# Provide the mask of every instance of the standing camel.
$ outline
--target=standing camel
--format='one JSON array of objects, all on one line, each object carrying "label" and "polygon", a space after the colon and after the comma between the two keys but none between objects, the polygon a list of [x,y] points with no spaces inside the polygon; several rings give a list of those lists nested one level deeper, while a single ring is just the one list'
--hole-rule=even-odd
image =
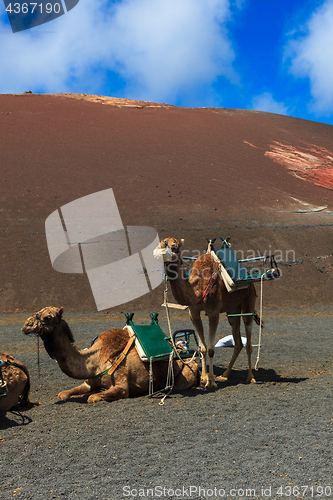
[{"label": "standing camel", "polygon": [[[134,337],[130,338],[128,329],[112,329],[101,333],[97,339],[89,349],[79,350],[73,345],[74,337],[67,322],[62,318],[63,308],[51,307],[45,307],[26,320],[22,330],[26,334],[37,334],[42,338],[46,350],[51,358],[56,359],[61,370],[71,378],[80,379],[87,379],[80,385],[72,389],[60,392],[57,396],[61,399],[66,399],[78,395],[88,395],[88,403],[100,401],[111,401],[147,393],[149,389],[149,363],[142,361],[135,348]],[[185,390],[197,383],[198,365],[194,360],[186,366],[179,360],[173,360],[174,378],[174,390]],[[159,361],[153,362],[154,387],[156,391],[163,389],[166,383],[169,361]]]},{"label": "standing camel", "polygon": [[30,380],[29,373],[26,365],[18,361],[12,356],[6,353],[0,352],[0,359],[1,363],[0,370],[0,412],[5,412],[9,410],[19,402],[22,406],[34,406],[29,402]]},{"label": "standing camel", "polygon": [[[200,256],[194,263],[188,280],[184,274],[184,265],[181,258],[180,249],[184,241],[169,237],[161,241],[153,253],[156,258],[163,256],[167,275],[175,299],[179,304],[188,306],[190,318],[195,328],[199,338],[199,343],[202,355],[202,363],[201,384],[207,388],[217,387],[213,372],[213,361],[215,350],[215,338],[220,314],[225,312],[229,315],[233,314],[238,315],[242,313],[255,313],[256,292],[253,283],[247,288],[228,293],[219,272],[212,281],[212,275],[216,272],[216,264],[212,256],[208,253]],[[232,333],[235,344],[232,357],[227,369],[218,380],[227,380],[234,364],[243,346],[240,333],[240,316],[227,317],[232,329]],[[261,321],[257,315],[243,316],[247,340],[246,349],[248,360],[248,368],[247,383],[255,382],[251,366],[251,359],[252,347],[251,340],[253,317],[256,322]],[[209,326],[208,347],[206,345],[202,322],[200,314],[204,310],[209,320]],[[209,359],[209,372],[207,375],[206,359],[207,351]],[[211,287],[209,293],[203,294],[209,283]]]}]

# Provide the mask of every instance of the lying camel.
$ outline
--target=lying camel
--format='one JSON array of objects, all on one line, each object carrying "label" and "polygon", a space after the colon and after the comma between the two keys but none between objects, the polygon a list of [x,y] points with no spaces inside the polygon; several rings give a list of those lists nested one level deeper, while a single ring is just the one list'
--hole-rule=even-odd
[{"label": "lying camel", "polygon": [[[80,379],[87,379],[80,385],[72,389],[60,392],[57,397],[64,399],[79,395],[88,395],[88,402],[111,401],[147,393],[149,389],[149,363],[143,362],[139,356],[127,329],[112,329],[101,333],[97,339],[89,349],[79,350],[73,345],[74,337],[66,321],[62,318],[63,308],[51,307],[45,307],[26,320],[22,330],[26,334],[38,334],[44,342],[44,346],[50,357],[56,359],[61,370],[71,378]],[[174,390],[185,390],[197,383],[198,371],[198,364],[194,361],[185,366],[179,359],[173,359],[174,377]],[[155,391],[163,389],[166,384],[169,361],[155,361],[153,365],[154,387]]]},{"label": "lying camel", "polygon": [[29,402],[30,378],[27,366],[18,361],[12,356],[6,353],[0,352],[0,412],[5,412],[9,410],[18,403],[22,406],[29,406],[33,405]]}]

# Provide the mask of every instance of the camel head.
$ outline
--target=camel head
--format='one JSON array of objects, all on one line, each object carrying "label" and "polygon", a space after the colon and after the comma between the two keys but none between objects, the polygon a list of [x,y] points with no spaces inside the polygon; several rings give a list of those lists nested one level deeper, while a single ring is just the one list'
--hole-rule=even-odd
[{"label": "camel head", "polygon": [[158,246],[154,250],[153,254],[155,258],[163,257],[164,262],[169,262],[175,259],[179,255],[180,249],[184,242],[184,239],[179,240],[169,237],[162,240]]},{"label": "camel head", "polygon": [[[44,343],[46,349],[51,358],[54,358],[53,353],[53,334],[55,329],[60,323],[62,319],[63,308],[59,308],[51,306],[43,308],[25,321],[22,331],[27,335],[35,334],[40,336]],[[63,321],[66,326],[66,330],[68,337],[71,342],[75,342],[73,336],[67,324]]]},{"label": "camel head", "polygon": [[52,333],[56,325],[61,321],[63,310],[63,308],[58,308],[50,306],[44,308],[33,315],[26,320],[22,330],[26,335],[37,334],[41,337],[47,333]]}]

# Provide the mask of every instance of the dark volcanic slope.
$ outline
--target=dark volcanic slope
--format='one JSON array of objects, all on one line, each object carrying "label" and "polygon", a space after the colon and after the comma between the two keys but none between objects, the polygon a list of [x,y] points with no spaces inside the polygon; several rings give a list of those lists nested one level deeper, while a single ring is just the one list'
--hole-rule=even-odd
[{"label": "dark volcanic slope", "polygon": [[[86,275],[62,274],[52,270],[45,239],[45,220],[54,210],[75,199],[108,188],[113,188],[124,225],[143,225],[155,227],[161,237],[172,235],[185,238],[186,248],[204,250],[206,237],[231,236],[235,249],[259,251],[272,250],[282,259],[283,278],[279,282],[265,285],[265,305],[289,306],[294,305],[310,306],[330,303],[333,272],[332,248],[333,168],[333,127],[326,125],[262,112],[218,109],[190,109],[157,104],[85,96],[24,94],[26,95],[0,95],[1,193],[1,274],[0,295],[2,312],[32,311],[49,304],[62,305],[68,310],[96,310]],[[161,286],[153,293],[117,310],[159,309],[162,298]],[[310,212],[317,207],[328,207],[320,212]]]}]

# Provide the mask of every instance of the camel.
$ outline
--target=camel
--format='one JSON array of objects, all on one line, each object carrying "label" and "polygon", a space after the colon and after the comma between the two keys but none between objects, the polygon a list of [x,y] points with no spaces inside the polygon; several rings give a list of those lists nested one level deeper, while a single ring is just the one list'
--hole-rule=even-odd
[{"label": "camel", "polygon": [[[61,391],[57,396],[62,400],[75,396],[83,395],[88,396],[88,403],[94,403],[100,401],[112,401],[148,393],[149,389],[149,362],[143,362],[139,356],[127,329],[111,329],[100,334],[89,349],[79,350],[73,345],[74,338],[69,326],[63,318],[63,309],[51,306],[44,308],[26,320],[22,330],[25,334],[38,334],[43,341],[46,350],[51,358],[56,359],[61,370],[71,378],[85,380],[82,384],[72,389]],[[185,390],[197,383],[198,373],[198,367],[195,361],[186,366],[179,359],[173,359],[174,377],[174,390]],[[166,384],[169,361],[162,361],[153,362],[154,390],[162,390]],[[118,366],[113,372],[113,366]]]},{"label": "camel", "polygon": [[0,360],[2,361],[0,369],[0,412],[5,412],[9,410],[18,403],[22,406],[30,406],[33,404],[29,402],[30,380],[29,372],[26,365],[18,361],[12,356],[6,353],[0,352]]},{"label": "camel", "polygon": [[[170,283],[174,298],[179,304],[188,306],[190,318],[199,337],[199,345],[202,355],[202,368],[200,384],[208,388],[217,388],[213,371],[213,361],[215,350],[215,338],[220,314],[224,312],[228,314],[254,313],[255,315],[243,316],[247,340],[246,349],[248,360],[248,366],[247,383],[255,382],[251,366],[251,358],[252,348],[251,339],[253,318],[257,323],[261,320],[255,313],[256,292],[253,283],[247,288],[228,293],[219,272],[212,280],[213,275],[216,271],[216,264],[212,256],[208,253],[199,256],[193,265],[188,280],[184,274],[184,264],[179,250],[185,241],[169,237],[162,240],[153,252],[156,258],[163,256],[167,277]],[[232,333],[235,344],[232,357],[227,369],[217,380],[226,381],[243,346],[240,333],[240,316],[227,317],[232,329]],[[208,347],[206,345],[202,321],[200,314],[204,310],[209,320]],[[206,361],[207,351],[209,359],[209,371],[207,375]],[[208,284],[211,286],[209,293],[204,294]]]}]

